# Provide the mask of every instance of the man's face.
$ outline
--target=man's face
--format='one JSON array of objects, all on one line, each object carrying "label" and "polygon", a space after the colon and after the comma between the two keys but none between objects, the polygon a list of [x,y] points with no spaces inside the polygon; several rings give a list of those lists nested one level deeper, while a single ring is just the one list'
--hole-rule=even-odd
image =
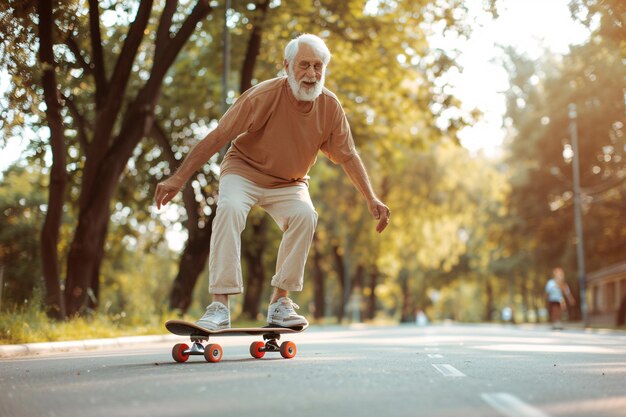
[{"label": "man's face", "polygon": [[296,55],[291,63],[287,62],[285,63],[289,84],[296,99],[300,101],[314,101],[321,93],[324,85],[325,77],[325,70],[323,62],[312,47],[306,44],[301,44]]}]

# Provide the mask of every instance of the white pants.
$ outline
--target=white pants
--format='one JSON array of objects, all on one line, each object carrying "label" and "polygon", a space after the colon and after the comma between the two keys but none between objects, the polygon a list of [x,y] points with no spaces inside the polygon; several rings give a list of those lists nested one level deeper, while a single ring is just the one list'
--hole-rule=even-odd
[{"label": "white pants", "polygon": [[288,291],[302,291],[305,265],[317,222],[317,214],[314,208],[306,185],[302,184],[276,189],[264,188],[238,175],[228,174],[220,178],[217,212],[213,223],[209,261],[209,292],[215,294],[235,294],[243,292],[243,284],[241,264],[241,234],[244,229],[249,211],[254,205],[258,205],[271,215],[283,232],[277,258],[276,272],[271,281],[271,285]]}]

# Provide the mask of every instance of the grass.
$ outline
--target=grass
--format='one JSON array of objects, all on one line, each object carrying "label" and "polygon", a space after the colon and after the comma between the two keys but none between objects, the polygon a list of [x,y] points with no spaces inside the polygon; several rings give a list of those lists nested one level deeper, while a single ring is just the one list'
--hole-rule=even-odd
[{"label": "grass", "polygon": [[24,309],[15,311],[0,313],[0,344],[16,344],[105,338],[138,335],[161,334],[166,332],[163,323],[167,318],[155,317],[145,320],[112,317],[105,315],[95,315],[88,317],[81,317],[63,321],[58,321],[48,318],[43,312],[32,309]]}]

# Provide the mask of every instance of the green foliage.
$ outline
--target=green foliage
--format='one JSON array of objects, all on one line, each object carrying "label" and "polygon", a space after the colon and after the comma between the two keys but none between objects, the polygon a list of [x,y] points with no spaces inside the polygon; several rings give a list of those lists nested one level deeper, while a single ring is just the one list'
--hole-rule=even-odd
[{"label": "green foliage", "polygon": [[[541,251],[542,264],[558,263],[566,251],[572,250],[572,179],[570,132],[571,122],[568,116],[568,103],[577,104],[577,129],[580,146],[581,180],[584,194],[586,231],[590,244],[589,260],[592,268],[620,260],[622,255],[618,249],[625,241],[623,200],[626,190],[623,183],[624,140],[623,127],[624,102],[620,87],[624,72],[624,65],[609,45],[597,45],[593,42],[577,48],[559,64],[552,60],[531,71],[518,71],[529,62],[520,57],[513,58],[518,77],[517,94],[511,98],[509,108],[515,131],[515,139],[512,144],[512,165],[515,170],[515,189],[512,202],[519,219],[522,232],[534,234],[537,238],[536,249]],[[529,80],[533,75],[544,71],[546,77],[534,85]]]},{"label": "green foliage", "polygon": [[623,92],[623,80],[626,73],[622,58],[624,54],[623,2],[594,2],[581,0],[571,2],[573,15],[595,31],[587,43],[575,47],[565,56],[548,55],[538,62],[534,62],[509,50],[508,67],[513,87],[508,94],[508,114],[511,127],[510,165],[512,190],[509,206],[510,213],[508,246],[515,258],[509,267],[515,276],[529,279],[529,288],[519,288],[520,294],[529,291],[527,306],[531,308],[541,296],[550,269],[557,265],[563,265],[576,295],[578,286],[576,280],[576,238],[574,230],[572,178],[572,122],[568,113],[568,106],[573,103],[577,108],[576,127],[578,138],[587,272],[593,271],[624,259],[623,249],[626,245],[626,188],[624,163],[626,147],[624,124],[625,106]]},{"label": "green foliage", "polygon": [[502,208],[508,192],[506,178],[490,161],[470,156],[468,151],[451,143],[444,142],[431,147],[429,152],[406,152],[402,158],[398,158],[398,174],[391,182],[395,184],[390,193],[389,202],[392,207],[403,207],[405,212],[393,217],[390,232],[380,245],[386,249],[382,255],[384,269],[392,276],[399,276],[404,270],[414,282],[407,286],[416,304],[411,310],[427,307],[430,301],[425,297],[429,288],[440,289],[457,279],[465,280],[468,271],[480,271],[489,275],[488,262],[504,255],[497,253],[500,245],[498,229],[504,215]]},{"label": "green foliage", "polygon": [[43,221],[45,206],[45,178],[38,172],[34,172],[26,168],[13,167],[3,174],[3,180],[0,186],[0,273],[2,285],[0,289],[0,302],[2,309],[29,302],[35,290],[40,287],[39,236],[40,228]]},{"label": "green foliage", "polygon": [[428,311],[431,316],[443,320],[450,320],[466,322],[480,322],[484,320],[482,306],[485,301],[484,293],[480,287],[475,282],[465,283],[458,281],[443,288],[439,294],[438,302],[433,305]]}]

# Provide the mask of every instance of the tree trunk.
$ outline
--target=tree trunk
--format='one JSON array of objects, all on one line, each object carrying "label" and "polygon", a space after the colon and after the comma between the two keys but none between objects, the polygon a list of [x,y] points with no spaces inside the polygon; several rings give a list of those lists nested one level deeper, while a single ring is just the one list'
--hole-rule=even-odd
[{"label": "tree trunk", "polygon": [[[97,239],[97,244],[98,250],[95,256],[94,267],[91,273],[91,281],[87,295],[87,309],[92,312],[96,310],[98,306],[98,301],[100,298],[100,284],[99,273],[101,264],[105,254],[104,250],[109,223],[107,221],[105,226],[100,230],[100,234]],[[106,218],[110,217],[107,213]]]},{"label": "tree trunk", "polygon": [[43,274],[45,289],[45,310],[49,317],[62,320],[65,316],[65,307],[62,295],[60,281],[60,270],[58,258],[58,251],[59,231],[62,218],[65,192],[67,181],[63,122],[61,117],[59,95],[55,73],[52,32],[53,21],[52,0],[38,0],[40,50],[39,57],[43,69],[42,82],[46,107],[46,118],[50,131],[50,140],[52,155],[47,211],[41,233],[41,254]]},{"label": "tree trunk", "polygon": [[331,248],[335,262],[336,269],[338,273],[338,277],[340,286],[340,293],[339,300],[336,313],[339,324],[343,321],[345,313],[345,304],[344,295],[346,292],[346,276],[343,256],[340,252],[340,248],[334,243]]},{"label": "tree trunk", "polygon": [[369,320],[374,320],[376,313],[376,301],[377,301],[375,292],[378,282],[379,275],[379,271],[376,265],[373,265],[372,269],[370,273],[369,292],[367,303],[366,318]]},{"label": "tree trunk", "polygon": [[313,315],[316,320],[320,320],[324,318],[325,314],[325,283],[324,274],[322,266],[322,254],[319,245],[319,241],[315,233],[313,244],[313,277],[314,299],[314,308]]},{"label": "tree trunk", "polygon": [[240,93],[244,92],[252,86],[252,80],[257,58],[260,52],[263,31],[263,27],[267,14],[268,7],[270,2],[269,0],[259,0],[256,4],[256,9],[258,13],[255,14],[252,31],[248,43],[246,53],[242,67],[240,82]]},{"label": "tree trunk", "polygon": [[413,322],[415,318],[415,305],[413,297],[411,292],[409,278],[409,271],[405,269],[402,269],[399,274],[399,279],[401,286],[402,301],[401,316],[401,322],[404,323],[409,322]]},{"label": "tree trunk", "polygon": [[491,284],[491,281],[488,276],[485,279],[485,287],[487,300],[486,301],[484,316],[484,320],[487,322],[492,322],[493,302],[493,288]]},{"label": "tree trunk", "polygon": [[529,322],[529,316],[528,316],[530,309],[529,295],[528,290],[528,286],[526,280],[522,279],[520,281],[522,300],[523,316],[523,320],[525,323]]},{"label": "tree trunk", "polygon": [[120,170],[116,176],[112,170],[107,168],[106,173],[100,173],[98,190],[92,190],[91,195],[88,200],[90,204],[86,207],[81,207],[78,223],[70,249],[68,257],[67,274],[65,297],[67,312],[69,316],[82,315],[88,307],[92,309],[97,305],[96,295],[99,289],[93,282],[99,282],[99,273],[104,247],[104,241],[107,233],[110,213],[109,204],[118,182]]}]

